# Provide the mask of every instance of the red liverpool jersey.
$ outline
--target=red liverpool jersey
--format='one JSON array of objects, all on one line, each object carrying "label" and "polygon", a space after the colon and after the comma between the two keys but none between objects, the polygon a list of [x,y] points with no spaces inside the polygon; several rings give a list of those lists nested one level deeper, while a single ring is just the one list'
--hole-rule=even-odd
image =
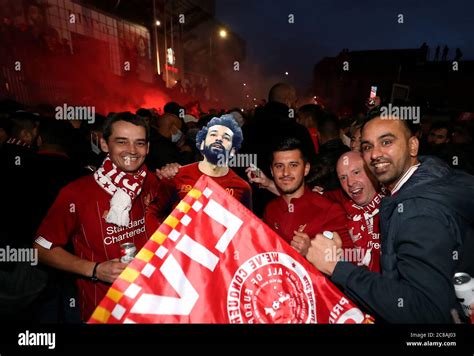
[{"label": "red liverpool jersey", "polygon": [[310,238],[314,238],[316,234],[325,231],[336,231],[340,236],[343,243],[343,248],[351,248],[354,246],[349,236],[348,232],[346,215],[343,209],[337,204],[327,199],[318,193],[312,191],[306,187],[303,195],[299,198],[293,198],[289,204],[280,196],[271,201],[264,210],[264,221],[279,235],[290,244],[294,235],[294,231],[301,231],[309,235]]},{"label": "red liverpool jersey", "polygon": [[[231,195],[250,210],[252,210],[252,197],[250,185],[236,174],[231,168],[225,176],[219,177],[210,177],[226,190],[227,193]],[[164,179],[163,183],[170,189],[177,193],[179,200],[183,199],[186,195],[193,187],[199,178],[203,175],[198,166],[199,162],[187,165],[180,168],[176,176],[172,179],[168,180]],[[174,205],[178,202],[177,200]]]},{"label": "red liverpool jersey", "polygon": [[[36,242],[43,247],[49,249],[59,246],[64,248],[70,239],[72,239],[74,254],[83,259],[96,262],[102,262],[114,259],[120,258],[120,245],[126,242],[134,242],[138,252],[143,246],[159,224],[157,220],[157,195],[159,182],[153,173],[148,172],[141,193],[134,201],[130,213],[130,224],[126,227],[122,227],[106,222],[105,218],[110,207],[111,196],[99,186],[91,175],[80,178],[64,187],[61,191],[42,222],[37,233]],[[87,321],[95,308],[105,295],[111,285],[102,281],[94,282],[85,278],[78,278],[78,294],[82,319]]]},{"label": "red liverpool jersey", "polygon": [[379,208],[383,195],[379,193],[375,195],[372,201],[364,207],[362,207],[354,203],[341,189],[325,192],[324,196],[331,200],[340,204],[346,212],[348,223],[349,234],[354,244],[360,250],[358,264],[366,266],[370,271],[377,272],[381,272],[380,261],[380,254],[381,250],[380,239]]}]

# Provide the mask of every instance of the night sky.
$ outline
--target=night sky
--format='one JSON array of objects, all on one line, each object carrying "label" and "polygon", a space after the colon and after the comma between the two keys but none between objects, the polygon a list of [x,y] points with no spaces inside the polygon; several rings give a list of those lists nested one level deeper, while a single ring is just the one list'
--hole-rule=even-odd
[{"label": "night sky", "polygon": [[[456,47],[461,48],[464,60],[474,59],[474,0],[429,0],[424,1],[412,0],[401,0],[395,1],[375,0],[216,0],[216,17],[245,39],[247,44],[247,58],[243,66],[247,74],[242,73],[243,79],[261,77],[252,83],[256,95],[263,97],[270,84],[279,81],[287,81],[297,86],[301,94],[311,86],[313,66],[324,57],[335,56],[344,48],[351,50],[418,48],[425,42],[430,46],[431,58],[438,44],[442,48],[446,43],[450,49],[447,59],[453,59]],[[295,24],[288,24],[288,14],[294,14]],[[404,24],[398,24],[398,14],[403,14]],[[288,78],[284,74],[285,70],[289,72]]]}]

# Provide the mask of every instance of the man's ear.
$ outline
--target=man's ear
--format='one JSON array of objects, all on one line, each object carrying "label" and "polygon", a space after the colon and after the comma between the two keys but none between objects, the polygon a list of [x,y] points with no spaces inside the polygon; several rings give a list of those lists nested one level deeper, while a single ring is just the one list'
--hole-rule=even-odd
[{"label": "man's ear", "polygon": [[308,162],[306,162],[305,167],[304,175],[305,177],[309,174],[310,168],[310,163]]},{"label": "man's ear", "polygon": [[204,149],[204,140],[203,140],[200,145],[200,151],[203,151]]},{"label": "man's ear", "polygon": [[106,141],[104,140],[106,139],[100,138],[100,143],[101,149],[103,152],[108,153],[109,151],[108,145]]},{"label": "man's ear", "polygon": [[149,154],[150,142],[148,142],[147,145],[147,150],[146,154],[148,155]]},{"label": "man's ear", "polygon": [[419,141],[417,137],[416,136],[412,136],[409,140],[409,152],[411,157],[415,157],[418,155],[419,145]]},{"label": "man's ear", "polygon": [[233,148],[230,150],[229,157],[231,157],[235,156],[235,148]]}]

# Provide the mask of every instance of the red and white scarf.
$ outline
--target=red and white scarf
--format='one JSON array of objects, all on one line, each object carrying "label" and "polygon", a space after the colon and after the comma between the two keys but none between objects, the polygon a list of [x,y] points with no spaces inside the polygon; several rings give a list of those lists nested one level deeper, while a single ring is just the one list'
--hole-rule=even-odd
[{"label": "red and white scarf", "polygon": [[350,220],[348,224],[350,236],[355,246],[361,250],[363,258],[359,261],[359,265],[366,265],[371,271],[380,272],[380,238],[379,215],[379,208],[381,199],[385,196],[377,193],[370,203],[363,207],[353,203],[348,199],[344,207],[348,215]]},{"label": "red and white scarf", "polygon": [[5,142],[12,145],[15,145],[24,147],[31,148],[31,145],[18,138],[11,137]]},{"label": "red and white scarf", "polygon": [[103,163],[94,174],[95,181],[109,194],[113,196],[110,201],[110,209],[106,218],[106,222],[115,224],[119,226],[127,226],[129,223],[129,213],[132,207],[133,202],[140,193],[147,173],[144,166],[138,171],[134,173],[127,173],[121,170],[111,161],[108,155]]}]

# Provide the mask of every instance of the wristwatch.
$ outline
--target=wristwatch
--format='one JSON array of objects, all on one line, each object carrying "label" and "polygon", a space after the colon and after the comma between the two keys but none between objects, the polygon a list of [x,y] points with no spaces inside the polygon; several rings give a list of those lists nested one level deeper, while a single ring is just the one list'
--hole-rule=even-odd
[{"label": "wristwatch", "polygon": [[97,262],[94,267],[93,270],[91,278],[91,281],[96,282],[99,280],[96,275],[97,268],[100,263],[98,262]]}]

